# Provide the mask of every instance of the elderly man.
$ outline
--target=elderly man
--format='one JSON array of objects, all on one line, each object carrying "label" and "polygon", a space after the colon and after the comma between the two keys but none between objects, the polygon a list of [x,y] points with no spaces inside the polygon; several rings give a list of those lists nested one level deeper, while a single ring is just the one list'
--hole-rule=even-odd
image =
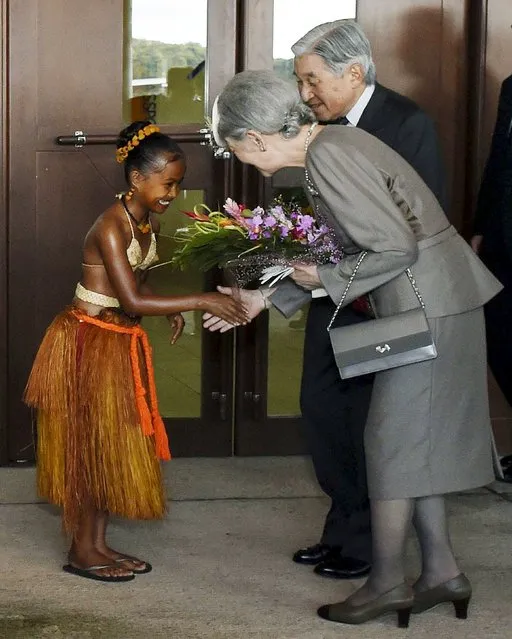
[{"label": "elderly man", "polygon": [[[340,379],[326,328],[336,306],[329,297],[312,298],[307,321],[301,399],[301,405],[309,447],[319,484],[332,501],[319,544],[297,550],[293,558],[295,562],[314,565],[316,574],[343,579],[351,579],[365,576],[371,569],[371,536],[363,444],[363,434],[372,390],[373,376],[344,380]],[[356,21],[340,20],[315,27],[293,46],[295,75],[302,98],[313,110],[320,121],[360,127],[383,141],[406,159],[423,179],[446,209],[445,182],[440,150],[434,126],[431,120],[415,103],[375,82],[375,69],[369,41]],[[338,317],[345,325],[365,321],[365,315],[355,306],[341,311]],[[279,310],[279,297],[274,295],[269,299]]]}]

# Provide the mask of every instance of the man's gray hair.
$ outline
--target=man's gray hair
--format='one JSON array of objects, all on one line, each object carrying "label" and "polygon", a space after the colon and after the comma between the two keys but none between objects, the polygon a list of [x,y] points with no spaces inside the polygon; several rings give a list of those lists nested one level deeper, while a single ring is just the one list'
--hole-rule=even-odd
[{"label": "man's gray hair", "polygon": [[262,70],[248,70],[236,74],[225,87],[219,97],[217,106],[218,114],[217,132],[220,138],[225,141],[227,137],[237,140],[242,140],[250,129],[268,135],[279,133],[285,138],[294,138],[300,131],[302,125],[315,122],[315,116],[309,107],[303,103],[295,84],[280,78],[274,71]]},{"label": "man's gray hair", "polygon": [[326,64],[337,76],[341,76],[349,65],[357,63],[363,68],[365,75],[365,81],[367,85],[374,85],[376,76],[375,65],[373,61],[370,42],[359,25],[354,20],[340,20],[317,25],[292,46],[292,52],[296,57],[308,54],[316,54],[322,58]]}]

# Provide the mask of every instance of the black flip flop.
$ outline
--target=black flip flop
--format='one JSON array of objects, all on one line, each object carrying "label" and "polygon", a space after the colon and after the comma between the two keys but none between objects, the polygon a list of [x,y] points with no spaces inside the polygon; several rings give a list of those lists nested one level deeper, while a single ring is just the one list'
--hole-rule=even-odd
[{"label": "black flip flop", "polygon": [[79,568],[69,564],[63,566],[64,571],[74,575],[94,580],[106,582],[125,582],[133,580],[135,578],[135,574],[127,575],[120,575],[116,576],[110,575],[98,575],[93,573],[96,571],[107,568],[112,568],[119,567],[114,564],[100,565],[93,566],[86,568]]},{"label": "black flip flop", "polygon": [[145,568],[138,569],[136,568],[129,568],[135,575],[146,574],[152,571],[152,565],[148,562],[141,560],[126,555],[122,557],[115,560],[116,563],[130,562],[141,562],[145,564]]}]

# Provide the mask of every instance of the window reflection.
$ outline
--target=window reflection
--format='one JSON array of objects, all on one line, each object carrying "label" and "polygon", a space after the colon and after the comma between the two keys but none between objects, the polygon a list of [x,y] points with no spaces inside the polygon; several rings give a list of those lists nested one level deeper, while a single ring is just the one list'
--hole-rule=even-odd
[{"label": "window reflection", "polygon": [[356,15],[356,8],[357,0],[338,0],[334,2],[330,0],[316,0],[307,6],[315,10],[301,10],[297,0],[274,0],[274,29],[273,48],[274,70],[286,79],[293,76],[293,58],[291,50],[291,46],[311,29],[321,23],[347,18],[354,19]]},{"label": "window reflection", "polygon": [[126,120],[147,119],[158,124],[174,124],[203,123],[205,115],[205,70],[207,27],[207,0],[188,0],[184,3],[176,0],[125,0],[125,59],[124,63],[125,95],[124,115]]}]

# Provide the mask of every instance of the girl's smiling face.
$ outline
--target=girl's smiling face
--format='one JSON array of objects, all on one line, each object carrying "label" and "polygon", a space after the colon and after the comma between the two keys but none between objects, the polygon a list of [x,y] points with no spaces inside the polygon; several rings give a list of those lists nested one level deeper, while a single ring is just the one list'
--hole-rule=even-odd
[{"label": "girl's smiling face", "polygon": [[146,175],[143,175],[137,172],[133,177],[133,183],[137,190],[137,200],[143,207],[152,212],[159,214],[163,214],[171,203],[178,195],[180,191],[180,186],[184,176],[186,168],[185,163],[182,159],[178,159],[164,162],[162,170],[152,172]]}]

